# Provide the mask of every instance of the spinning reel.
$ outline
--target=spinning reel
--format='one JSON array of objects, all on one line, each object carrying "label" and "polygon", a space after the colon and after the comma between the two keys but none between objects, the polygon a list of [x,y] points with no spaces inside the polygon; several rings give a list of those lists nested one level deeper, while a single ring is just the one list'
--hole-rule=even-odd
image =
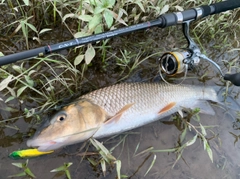
[{"label": "spinning reel", "polygon": [[[173,76],[173,75],[185,73],[185,77],[188,69],[191,69],[199,64],[201,58],[207,61],[213,65],[219,72],[221,76],[224,80],[231,81],[234,85],[239,86],[240,86],[240,73],[232,74],[226,74],[224,75],[219,65],[205,55],[200,52],[200,50],[197,45],[192,39],[189,34],[189,29],[190,21],[187,21],[183,23],[183,33],[188,42],[188,48],[184,49],[181,51],[168,52],[164,53],[160,59],[159,60],[160,67],[162,72],[169,76]],[[160,75],[162,76],[161,73],[160,71]]]}]

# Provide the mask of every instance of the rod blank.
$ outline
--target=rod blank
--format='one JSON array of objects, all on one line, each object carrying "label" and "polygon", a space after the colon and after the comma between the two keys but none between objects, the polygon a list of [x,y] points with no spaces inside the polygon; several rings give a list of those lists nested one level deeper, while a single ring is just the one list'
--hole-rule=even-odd
[{"label": "rod blank", "polygon": [[[80,38],[78,38],[71,40],[51,45],[21,52],[1,57],[0,58],[0,66],[16,62],[25,59],[29,59],[35,57],[43,56],[54,52],[75,47],[81,45],[87,44],[121,35],[136,31],[145,29],[156,26],[163,28],[181,23],[185,21],[194,20],[210,15],[234,9],[240,7],[240,0],[229,0],[210,5],[200,6],[199,8],[195,8],[175,13],[170,13],[162,15],[156,19],[151,21],[138,24],[118,29],[98,34]],[[200,14],[198,13],[200,9]]]}]

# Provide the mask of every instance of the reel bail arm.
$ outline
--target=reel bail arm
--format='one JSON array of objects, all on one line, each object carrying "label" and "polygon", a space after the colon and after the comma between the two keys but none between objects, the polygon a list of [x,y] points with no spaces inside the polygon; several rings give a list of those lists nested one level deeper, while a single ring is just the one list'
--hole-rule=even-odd
[{"label": "reel bail arm", "polygon": [[240,73],[230,74],[226,74],[224,75],[221,69],[217,63],[216,63],[212,60],[203,54],[199,53],[196,54],[196,55],[203,59],[208,61],[209,62],[217,68],[219,72],[220,73],[222,78],[227,81],[229,81],[235,85],[236,86],[240,86]]},{"label": "reel bail arm", "polygon": [[160,66],[163,72],[167,74],[168,75],[172,75],[179,74],[185,71],[185,72],[190,68],[192,68],[200,63],[200,58],[205,60],[212,64],[219,72],[221,76],[224,80],[229,81],[236,86],[240,86],[240,73],[230,74],[226,74],[224,75],[219,65],[205,55],[201,53],[199,48],[197,45],[190,36],[189,34],[189,30],[190,22],[193,20],[188,20],[190,21],[183,22],[182,27],[183,25],[183,33],[185,37],[188,42],[188,48],[181,52],[170,52],[164,53],[162,57],[160,59]]}]

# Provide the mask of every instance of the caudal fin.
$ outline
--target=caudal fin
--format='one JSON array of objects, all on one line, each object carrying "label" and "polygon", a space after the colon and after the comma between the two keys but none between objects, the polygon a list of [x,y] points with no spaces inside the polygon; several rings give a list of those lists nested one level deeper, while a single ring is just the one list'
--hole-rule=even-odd
[{"label": "caudal fin", "polygon": [[225,93],[225,89],[226,91],[225,87],[221,87],[215,86],[214,89],[216,91],[217,95],[217,100],[219,101],[214,101],[220,104],[225,107],[225,108],[230,109],[237,111],[239,111],[240,109],[240,104],[231,96],[230,95],[226,96],[224,95]]},{"label": "caudal fin", "polygon": [[215,112],[211,106],[207,101],[199,100],[198,100],[194,102],[191,107],[192,110],[196,108],[199,108],[200,109],[200,113],[203,113],[211,115],[215,115]]}]

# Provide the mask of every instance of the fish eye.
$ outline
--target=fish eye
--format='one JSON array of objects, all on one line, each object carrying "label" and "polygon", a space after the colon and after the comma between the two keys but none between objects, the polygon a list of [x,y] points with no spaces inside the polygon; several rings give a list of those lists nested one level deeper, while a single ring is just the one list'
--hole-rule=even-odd
[{"label": "fish eye", "polygon": [[64,115],[62,115],[58,117],[57,120],[61,122],[65,120],[66,116]]}]

